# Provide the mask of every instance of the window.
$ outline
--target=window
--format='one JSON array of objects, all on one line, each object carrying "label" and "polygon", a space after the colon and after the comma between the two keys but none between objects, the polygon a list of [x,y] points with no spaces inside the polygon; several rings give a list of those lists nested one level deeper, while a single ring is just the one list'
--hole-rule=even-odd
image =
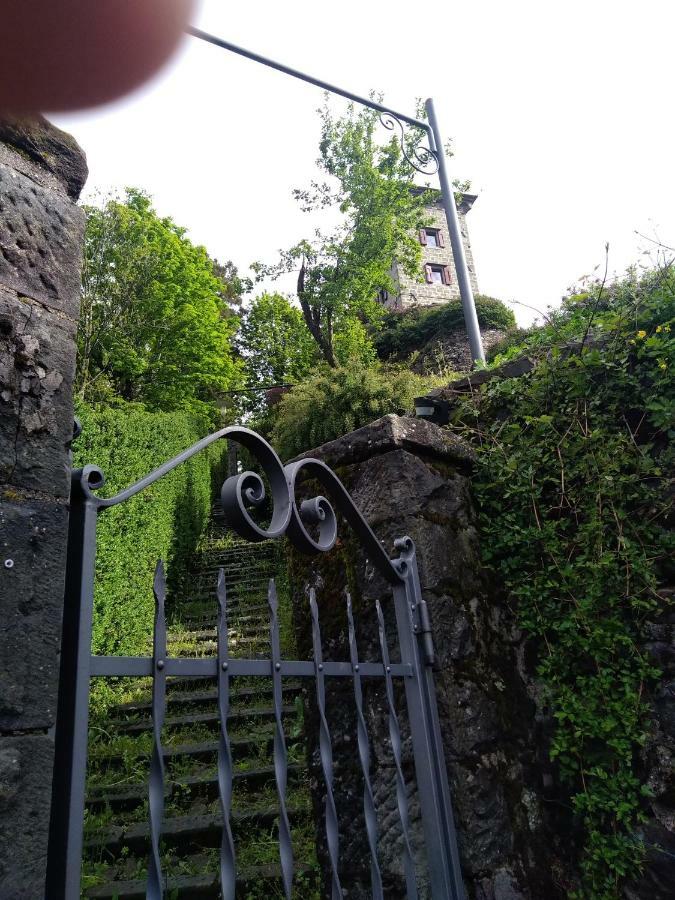
[{"label": "window", "polygon": [[445,246],[442,231],[439,229],[431,228],[420,229],[419,236],[420,243],[424,246],[432,248],[442,248]]},{"label": "window", "polygon": [[427,264],[424,266],[425,274],[425,279],[428,284],[436,284],[449,285],[451,282],[451,277],[450,266]]}]

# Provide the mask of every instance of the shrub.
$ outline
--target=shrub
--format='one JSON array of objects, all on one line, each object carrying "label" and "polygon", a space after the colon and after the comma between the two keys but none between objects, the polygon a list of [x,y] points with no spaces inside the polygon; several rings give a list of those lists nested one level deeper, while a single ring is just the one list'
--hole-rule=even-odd
[{"label": "shrub", "polygon": [[323,372],[292,389],[282,400],[272,433],[272,442],[284,460],[303,451],[319,445],[362,426],[387,413],[402,413],[412,408],[415,396],[423,387],[425,380],[406,371],[367,368],[354,361],[352,365]]},{"label": "shrub", "polygon": [[655,327],[672,313],[673,296],[675,296],[675,276],[670,268],[648,273],[639,278],[632,269],[625,278],[608,286],[596,285],[588,290],[581,291],[564,298],[559,308],[548,311],[543,325],[511,330],[502,341],[492,347],[488,355],[490,362],[496,365],[524,354],[539,356],[581,340],[589,342],[632,329],[637,330]]},{"label": "shrub", "polygon": [[[402,313],[389,312],[382,326],[374,338],[376,348],[379,358],[386,359],[394,356],[404,357],[419,349],[430,340],[465,327],[461,300],[453,300],[445,304],[431,307],[416,307]],[[475,299],[478,320],[481,327],[506,330],[515,327],[515,317],[512,310],[499,300],[478,294]]]},{"label": "shrub", "polygon": [[[497,379],[465,401],[457,416],[462,435],[474,441],[480,461],[474,483],[478,501],[484,558],[508,593],[522,628],[539,648],[538,676],[555,723],[549,752],[571,794],[576,822],[583,835],[580,888],[568,896],[607,900],[622,896],[621,883],[638,872],[645,852],[636,833],[648,787],[641,783],[639,756],[649,730],[649,686],[659,674],[643,649],[642,625],[665,612],[667,602],[656,589],[672,575],[672,533],[665,527],[672,502],[667,481],[673,465],[672,424],[675,419],[675,276],[671,270],[637,282],[631,278],[607,292],[600,286],[569,300],[551,324],[537,333],[538,345],[550,348],[536,368],[522,378]],[[597,339],[589,345],[580,340],[570,353],[569,340],[593,334]]]},{"label": "shrub", "polygon": [[[99,514],[94,609],[93,652],[104,654],[135,654],[147,650],[154,610],[152,583],[155,565],[159,557],[165,561],[169,587],[174,586],[178,572],[192,553],[210,515],[213,477],[220,473],[224,442],[218,442],[130,500]],[[93,408],[82,404],[77,411],[84,429],[74,445],[74,466],[97,464],[106,475],[106,485],[100,495],[110,496],[133,483],[214,429],[207,416],[187,412],[151,413],[136,404],[123,404],[112,408]]]}]

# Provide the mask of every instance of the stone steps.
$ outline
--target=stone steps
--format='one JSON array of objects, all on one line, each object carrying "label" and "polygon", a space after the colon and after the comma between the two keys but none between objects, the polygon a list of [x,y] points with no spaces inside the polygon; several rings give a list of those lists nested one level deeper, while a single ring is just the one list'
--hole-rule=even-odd
[{"label": "stone steps", "polygon": [[[222,817],[219,813],[178,816],[164,818],[161,833],[163,846],[167,848],[178,848],[186,854],[204,847],[219,847],[222,834]],[[146,853],[150,846],[150,826],[144,822],[125,826],[115,826],[96,832],[85,832],[84,851],[104,851],[109,854],[121,853],[125,847],[134,852]],[[240,835],[254,829],[270,828],[278,820],[279,812],[277,805],[258,809],[233,810],[230,815],[230,822],[234,836]],[[291,823],[309,814],[309,808],[288,807],[288,816]]]},{"label": "stone steps", "polygon": [[[94,809],[107,806],[113,809],[128,810],[148,799],[148,783],[128,785],[123,790],[119,787],[93,789],[89,791],[87,803],[89,808]],[[169,798],[177,793],[189,800],[196,798],[212,800],[218,796],[218,778],[216,773],[209,775],[193,775],[173,779],[167,778],[165,785],[165,799]],[[275,771],[272,765],[233,772],[233,785],[241,784],[248,788],[274,783]],[[296,763],[289,763],[288,770],[289,783],[304,770]]]},{"label": "stone steps", "polygon": [[[206,760],[216,756],[219,746],[218,741],[202,741],[198,742],[180,744],[173,746],[163,746],[162,751],[163,758],[167,763],[185,757],[190,757],[200,761]],[[230,737],[230,745],[234,757],[244,757],[248,754],[258,754],[270,750],[273,742],[273,731],[271,730],[263,734],[259,733],[252,736]],[[98,755],[97,762],[105,764],[105,769],[116,768],[130,758],[129,754],[113,753],[109,755]],[[137,758],[149,759],[149,752],[140,750]]]},{"label": "stone steps", "polygon": [[[163,741],[165,813],[161,827],[162,867],[165,877],[165,895],[173,900],[220,896],[218,858],[222,835],[222,817],[219,804],[218,766],[220,721],[216,680],[212,675],[167,677]],[[87,799],[88,830],[85,835],[85,871],[90,879],[105,882],[84,890],[82,896],[104,900],[132,900],[146,897],[146,870],[150,839],[147,811],[152,722],[151,679],[147,679],[145,694],[115,707],[98,733],[107,737],[90,753],[91,775]],[[233,810],[230,821],[237,853],[245,864],[237,872],[237,898],[283,896],[279,865],[270,863],[279,857],[275,844],[279,813],[276,795],[276,770],[272,760],[275,715],[271,677],[232,679],[228,726],[233,763]],[[247,545],[241,554],[219,549],[205,555],[186,580],[188,600],[169,607],[167,643],[170,655],[216,657],[218,608],[215,593],[219,565],[234,568],[228,583],[228,635],[231,653],[269,659],[269,607],[267,601],[268,580],[278,551],[262,545]],[[302,707],[292,703],[302,690],[300,680],[283,680],[284,704],[281,711],[289,754],[287,803],[293,832],[299,839],[296,872],[315,873],[314,838],[306,765],[297,759],[302,739]]]},{"label": "stone steps", "polygon": [[[209,725],[218,726],[220,722],[220,717],[217,710],[212,712],[195,714],[186,716],[164,718],[164,728],[185,728],[195,725]],[[231,711],[228,716],[228,723],[238,723],[249,720],[270,721],[274,719],[275,712],[273,706],[264,708],[254,708]],[[128,724],[119,724],[116,729],[121,733],[133,734],[152,730],[153,726],[152,718],[149,718],[145,721]],[[281,713],[283,717],[295,714],[296,710],[294,706],[282,706]]]},{"label": "stone steps", "polygon": [[[198,691],[182,693],[171,693],[167,695],[167,705],[171,707],[204,703],[212,701],[217,703],[218,697],[217,689],[206,691]],[[272,686],[262,686],[258,689],[251,687],[247,688],[231,689],[229,694],[231,705],[240,700],[272,695]],[[152,704],[149,700],[141,702],[131,702],[119,705],[116,709],[117,712],[125,714],[129,713],[151,711]],[[299,682],[283,684],[282,689],[284,694],[296,694],[302,689]]]},{"label": "stone steps", "polygon": [[[197,900],[220,897],[220,879],[218,874],[214,872],[200,875],[186,875],[170,876],[166,879],[165,888],[166,894],[174,900]],[[146,880],[134,880],[132,881],[114,881],[99,887],[87,889],[84,896],[93,900],[146,900]],[[272,882],[281,882],[281,870],[279,865],[249,866],[237,872],[236,878],[237,886],[237,897],[247,897],[252,886]],[[295,874],[304,876],[314,873],[313,867],[305,865],[295,865]]]}]

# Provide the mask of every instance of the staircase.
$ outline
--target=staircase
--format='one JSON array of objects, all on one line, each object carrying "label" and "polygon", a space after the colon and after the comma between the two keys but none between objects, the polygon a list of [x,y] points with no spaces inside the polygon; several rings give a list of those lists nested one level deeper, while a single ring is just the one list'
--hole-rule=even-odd
[{"label": "staircase", "polygon": [[[112,687],[117,699],[103,721],[93,721],[90,736],[82,896],[102,900],[134,900],[146,897],[146,875],[150,841],[147,783],[152,746],[151,679],[124,679]],[[162,866],[167,900],[219,897],[219,857],[222,829],[216,765],[219,727],[215,679],[199,677],[167,679],[167,707],[162,738],[165,768],[165,810],[162,831]],[[212,656],[216,655],[216,586],[220,566],[226,571],[230,657],[269,658],[269,611],[267,593],[269,578],[276,577],[283,654],[295,658],[285,575],[279,543],[248,544],[225,534],[217,507],[212,526],[183,582],[180,599],[167,608],[168,651],[171,656]],[[277,840],[278,804],[272,756],[274,716],[271,678],[231,678],[231,708],[228,724],[234,767],[231,826],[234,838],[237,870],[237,898],[284,898]],[[295,861],[294,896],[307,900],[319,896],[313,820],[305,759],[303,699],[298,681],[284,682],[282,715],[289,759],[287,801]]]}]

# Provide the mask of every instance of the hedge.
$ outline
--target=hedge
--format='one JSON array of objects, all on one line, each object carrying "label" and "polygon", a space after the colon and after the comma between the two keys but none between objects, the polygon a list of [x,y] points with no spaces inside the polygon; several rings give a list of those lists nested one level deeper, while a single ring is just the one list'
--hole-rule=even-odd
[{"label": "hedge", "polygon": [[[216,477],[222,474],[225,442],[217,442],[130,500],[99,514],[97,538],[96,578],[94,607],[93,652],[101,654],[134,654],[147,651],[154,611],[152,584],[155,566],[159,557],[165,561],[170,597],[180,572],[202,535],[208,520]],[[84,429],[73,446],[73,466],[78,467],[90,463],[100,467],[107,478],[101,496],[110,496],[133,483],[213,430],[214,426],[207,416],[185,412],[151,413],[135,403],[108,408],[79,407],[77,413]]]}]

